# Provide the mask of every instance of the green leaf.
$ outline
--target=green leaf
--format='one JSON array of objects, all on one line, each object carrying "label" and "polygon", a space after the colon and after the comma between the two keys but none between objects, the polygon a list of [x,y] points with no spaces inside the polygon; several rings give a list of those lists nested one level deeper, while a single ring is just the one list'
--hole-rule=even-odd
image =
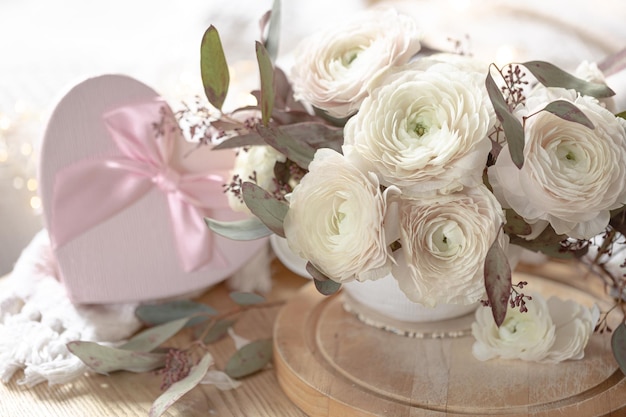
[{"label": "green leaf", "polygon": [[170,302],[158,304],[140,305],[135,311],[136,316],[143,322],[150,325],[157,325],[183,318],[191,318],[186,325],[188,327],[196,325],[208,319],[208,316],[216,315],[218,312],[207,305],[189,300],[178,300]]},{"label": "green leaf", "polygon": [[619,118],[626,119],[626,111],[622,111],[624,112],[621,112],[615,115],[615,116]]},{"label": "green leaf", "polygon": [[623,321],[614,331],[611,339],[611,343],[613,354],[622,372],[622,373],[626,375],[626,326]]},{"label": "green leaf", "polygon": [[265,298],[262,296],[254,293],[244,292],[231,292],[229,295],[232,300],[237,304],[241,306],[246,306],[250,305],[259,304],[265,302]]},{"label": "green leaf", "polygon": [[233,320],[227,320],[223,319],[216,322],[210,329],[204,338],[203,341],[204,344],[210,344],[215,342],[219,340],[223,337],[228,333],[228,329],[237,321]]},{"label": "green leaf", "polygon": [[162,367],[165,363],[166,354],[160,353],[137,352],[129,350],[116,348],[100,345],[94,342],[84,341],[74,341],[67,344],[68,350],[79,358],[89,367],[95,371],[102,374],[107,374],[110,372],[123,370],[133,372],[147,372]]},{"label": "green leaf", "polygon": [[496,238],[489,249],[485,259],[484,271],[486,292],[490,303],[495,323],[499,327],[504,321],[507,312],[512,285],[511,280],[511,269],[504,251]]},{"label": "green leaf", "polygon": [[272,339],[264,339],[251,342],[240,349],[229,359],[225,369],[226,374],[233,378],[241,378],[250,375],[263,369],[270,361],[272,357]]},{"label": "green leaf", "polygon": [[519,120],[511,113],[497,85],[489,72],[486,78],[486,86],[489,97],[495,111],[496,115],[502,126],[508,145],[509,150],[512,160],[517,167],[521,169],[524,163],[524,134],[523,127]]},{"label": "green leaf", "polygon": [[213,363],[213,358],[211,354],[207,353],[198,364],[194,366],[186,377],[174,383],[162,394],[153,403],[149,412],[149,417],[159,417],[170,407],[183,396],[197,386],[202,380]]},{"label": "green leaf", "polygon": [[247,219],[236,221],[220,221],[208,218],[205,218],[205,222],[210,229],[217,234],[233,240],[243,241],[259,239],[266,237],[272,234],[272,231],[256,217],[252,217]]},{"label": "green leaf", "polygon": [[264,45],[272,61],[275,62],[277,58],[278,54],[279,46],[280,30],[281,10],[281,4],[280,0],[274,0],[271,11],[268,29],[267,36],[265,40]]},{"label": "green leaf", "polygon": [[331,295],[335,293],[341,288],[341,284],[331,279],[314,266],[311,262],[307,262],[306,266],[306,270],[310,273],[314,280],[314,284],[318,292],[326,296]]},{"label": "green leaf", "polygon": [[256,54],[260,73],[261,87],[261,104],[262,122],[267,127],[271,118],[274,104],[275,93],[274,88],[274,69],[269,55],[262,43],[256,42]]},{"label": "green leaf", "polygon": [[[296,146],[300,143],[304,144],[301,151],[299,146],[293,149],[301,152],[305,152],[306,158],[303,163],[307,165],[311,158],[311,154],[318,148],[330,148],[340,152],[343,142],[343,129],[326,125],[322,123],[309,121],[296,123],[285,125],[280,127],[280,131],[284,136],[280,142],[273,137],[279,133],[276,129],[258,127],[256,132],[247,133],[230,138],[213,147],[213,151],[218,150],[242,147],[247,146],[268,145],[267,137],[271,141],[271,145],[283,153],[289,152],[289,145],[294,141]],[[265,133],[264,137],[261,132]]]},{"label": "green leaf", "polygon": [[308,144],[312,149],[326,148],[330,148],[340,153],[342,152],[342,147],[344,139],[343,129],[329,126],[325,124],[317,122],[303,122],[280,127],[293,141]]},{"label": "green leaf", "polygon": [[591,129],[595,128],[591,120],[577,107],[573,103],[563,100],[558,100],[548,104],[542,111],[547,111],[564,120],[578,123]]},{"label": "green leaf", "polygon": [[337,118],[329,115],[328,112],[317,107],[313,107],[314,113],[321,118],[330,123],[334,126],[339,127],[344,127],[347,122],[352,116],[352,115],[342,118]]},{"label": "green leaf", "polygon": [[268,144],[294,162],[303,169],[308,169],[309,164],[313,160],[316,149],[305,142],[299,141],[287,133],[287,130],[281,127],[271,127],[257,126],[257,130]]},{"label": "green leaf", "polygon": [[524,236],[525,235],[529,235],[532,231],[531,226],[518,214],[514,210],[510,209],[505,209],[506,221],[504,228],[505,233]]},{"label": "green leaf", "polygon": [[190,318],[183,318],[172,321],[150,328],[139,333],[118,348],[122,349],[143,352],[150,352],[184,328]]},{"label": "green leaf", "polygon": [[626,206],[621,206],[623,207],[611,211],[609,224],[617,231],[623,235],[626,235]]},{"label": "green leaf", "polygon": [[213,151],[225,149],[229,149],[248,146],[266,145],[266,143],[262,136],[257,132],[251,132],[244,134],[235,136],[231,138],[225,140],[212,148]]},{"label": "green leaf", "polygon": [[536,252],[540,252],[546,255],[554,258],[571,259],[575,257],[575,253],[568,251],[564,251],[560,242],[568,237],[564,235],[558,235],[549,224],[540,235],[531,240],[527,240],[518,236],[512,235],[509,236],[511,243]]},{"label": "green leaf", "polygon": [[279,200],[254,183],[248,182],[242,183],[242,191],[244,202],[251,212],[255,215],[272,231],[281,237],[285,237],[283,226],[283,222],[289,208],[288,204]]},{"label": "green leaf", "polygon": [[217,29],[211,25],[206,31],[203,36],[201,44],[201,76],[205,93],[210,103],[216,108],[221,110],[228,92],[230,79],[228,67],[219,35]]},{"label": "green leaf", "polygon": [[557,87],[576,90],[581,94],[591,96],[598,98],[604,98],[614,96],[615,92],[609,88],[606,84],[588,82],[579,78],[575,77],[552,64],[542,61],[530,61],[521,64],[531,72],[540,83],[547,87]]}]

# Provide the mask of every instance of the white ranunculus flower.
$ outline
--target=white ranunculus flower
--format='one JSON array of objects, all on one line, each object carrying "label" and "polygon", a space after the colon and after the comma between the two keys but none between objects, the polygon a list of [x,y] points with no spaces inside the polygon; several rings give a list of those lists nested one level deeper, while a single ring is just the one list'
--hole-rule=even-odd
[{"label": "white ranunculus flower", "polygon": [[537,362],[554,363],[570,359],[583,359],[584,350],[594,329],[597,319],[597,315],[592,314],[591,310],[571,300],[565,301],[552,296],[547,302],[540,294],[532,294],[532,300],[525,301],[528,311],[523,313],[516,309],[509,309],[501,327],[496,327],[490,308],[479,308],[475,313],[476,320],[472,325],[472,333],[476,340],[472,350],[477,359],[483,361],[499,357],[503,359],[518,359]]},{"label": "white ranunculus flower", "polygon": [[[420,57],[412,61],[408,65],[411,70],[420,70],[425,71],[431,69],[436,66],[435,71],[441,71],[460,70],[464,72],[472,74],[476,78],[476,82],[483,86],[490,64],[467,55],[463,55],[452,53],[438,53],[424,57]],[[369,88],[371,90],[380,86],[390,74],[406,70],[406,66],[397,66],[389,69],[383,73],[375,80],[370,83]]]},{"label": "white ranunculus flower", "polygon": [[367,84],[382,71],[392,66],[404,64],[420,50],[420,33],[416,28],[414,20],[393,10],[382,11],[377,10],[367,12],[343,26],[320,32],[302,41],[296,50],[294,65],[291,75],[295,98],[311,104],[327,112],[333,117],[344,118],[358,110],[361,102],[367,94]]},{"label": "white ranunculus flower", "polygon": [[344,131],[344,154],[363,169],[377,173],[383,185],[397,185],[404,193],[415,195],[453,192],[465,186],[475,186],[482,183],[482,173],[492,145],[487,135],[495,120],[484,85],[484,77],[477,72],[461,70],[453,65],[445,63],[428,64],[426,70],[422,70],[425,63],[418,61],[392,71],[377,81],[377,86],[364,101],[358,113],[347,122]]},{"label": "white ranunculus flower", "polygon": [[[231,177],[238,175],[242,181],[251,181],[255,177],[257,185],[266,190],[271,190],[275,187],[274,180],[274,167],[277,162],[286,162],[285,156],[271,147],[266,145],[260,145],[258,146],[252,146],[246,149],[240,149],[235,159],[234,167],[231,171]],[[249,209],[241,199],[231,192],[227,192],[228,201],[230,206],[234,211],[245,212],[249,213]]]},{"label": "white ranunculus flower", "polygon": [[509,309],[502,325],[498,328],[495,323],[491,310],[487,308],[479,308],[475,313],[476,320],[472,325],[472,333],[476,340],[472,349],[474,356],[479,360],[483,361],[499,357],[505,359],[520,359],[528,361],[541,361],[546,357],[555,340],[556,327],[552,321],[546,301],[542,297],[534,295],[532,300],[526,302],[528,312],[522,312],[518,309]]},{"label": "white ranunculus flower", "polygon": [[554,363],[569,359],[582,359],[584,356],[584,350],[594,330],[598,317],[594,317],[594,313],[589,309],[571,300],[562,300],[552,296],[547,302],[551,317],[556,328],[555,341],[544,361]]},{"label": "white ranunculus flower", "polygon": [[491,245],[498,238],[505,252],[509,241],[500,230],[500,226],[505,220],[502,208],[498,202],[485,186],[482,185],[451,194],[426,198],[400,198],[398,204],[401,249],[402,257],[398,257],[393,273],[401,289],[410,300],[429,306],[434,306],[441,303],[472,304],[485,297],[484,280],[484,260]]},{"label": "white ranunculus flower", "polygon": [[595,129],[590,129],[577,123],[566,121],[547,112],[541,112],[526,119],[525,132],[524,164],[521,170],[513,164],[507,145],[503,147],[494,166],[489,168],[489,181],[503,206],[512,208],[534,227],[533,235],[539,234],[549,222],[557,233],[577,238],[589,238],[603,231],[608,223],[610,210],[620,207],[626,203],[626,133],[623,123],[591,97],[576,96],[574,92],[558,89],[539,89],[537,95],[528,97],[526,108],[520,110],[520,115],[528,115],[540,110],[551,101],[557,98],[570,100],[593,122]]},{"label": "white ranunculus flower", "polygon": [[289,197],[290,207],[284,221],[285,236],[289,246],[294,252],[311,263],[330,278],[338,282],[345,282],[353,280],[377,279],[389,274],[392,260],[385,237],[383,222],[386,212],[386,201],[388,193],[396,191],[392,186],[382,193],[376,175],[366,175],[353,166],[338,152],[328,149],[318,149],[309,167],[309,172],[305,175]]},{"label": "white ranunculus flower", "polygon": [[606,81],[603,73],[598,67],[596,63],[587,61],[582,61],[579,65],[576,70],[574,75],[586,81],[597,83],[605,83]]}]

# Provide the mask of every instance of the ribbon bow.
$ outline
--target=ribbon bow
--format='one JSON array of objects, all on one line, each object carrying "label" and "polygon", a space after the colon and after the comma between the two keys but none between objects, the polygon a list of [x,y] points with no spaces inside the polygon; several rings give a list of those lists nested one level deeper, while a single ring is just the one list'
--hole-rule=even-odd
[{"label": "ribbon bow", "polygon": [[58,248],[131,205],[156,187],[166,195],[170,214],[170,220],[181,266],[185,272],[193,272],[209,262],[215,254],[217,266],[226,266],[226,259],[216,248],[212,248],[212,235],[204,223],[204,218],[210,209],[221,209],[229,207],[223,195],[224,173],[213,172],[194,174],[182,172],[170,166],[176,140],[182,140],[171,109],[163,100],[157,99],[142,104],[121,107],[103,115],[104,122],[121,155],[90,160],[82,160],[59,171],[55,180],[50,228],[53,245]]}]

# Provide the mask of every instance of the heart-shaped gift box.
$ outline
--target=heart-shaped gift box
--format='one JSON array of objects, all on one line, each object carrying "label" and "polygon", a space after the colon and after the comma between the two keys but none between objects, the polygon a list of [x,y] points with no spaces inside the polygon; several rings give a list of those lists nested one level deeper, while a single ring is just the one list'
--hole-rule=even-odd
[{"label": "heart-shaped gift box", "polygon": [[46,224],[59,269],[59,276],[74,303],[110,303],[152,300],[181,296],[217,283],[232,275],[266,245],[265,239],[250,242],[233,241],[214,234],[204,224],[204,216],[222,220],[242,219],[242,214],[231,211],[222,185],[230,181],[229,172],[234,162],[234,153],[228,150],[218,151],[186,141],[181,136],[172,111],[153,89],[129,77],[118,75],[106,75],[86,80],[72,88],[60,101],[51,116],[45,133],[40,160],[40,190]]}]

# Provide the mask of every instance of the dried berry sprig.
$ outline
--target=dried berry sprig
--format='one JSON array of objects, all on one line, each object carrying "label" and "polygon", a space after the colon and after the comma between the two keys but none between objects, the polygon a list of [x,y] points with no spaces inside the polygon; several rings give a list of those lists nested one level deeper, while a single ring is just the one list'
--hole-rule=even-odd
[{"label": "dried berry sprig", "polygon": [[257,174],[254,170],[251,175],[246,179],[244,179],[238,174],[233,175],[231,182],[227,184],[223,184],[224,189],[224,193],[230,193],[236,198],[243,203],[243,196],[242,187],[244,182],[250,182],[257,183]]},{"label": "dried berry sprig", "polygon": [[452,44],[454,53],[459,55],[466,56],[471,56],[473,55],[471,51],[470,44],[470,38],[469,34],[465,34],[465,36],[461,39],[449,37],[446,40]]},{"label": "dried berry sprig", "polygon": [[151,124],[156,138],[160,138],[165,136],[168,132],[170,133],[176,131],[178,128],[178,123],[175,117],[172,113],[168,112],[165,107],[161,107],[159,110],[160,120]]},{"label": "dried berry sprig", "polygon": [[613,305],[609,310],[605,312],[601,312],[598,322],[594,328],[594,332],[602,334],[606,332],[607,333],[612,333],[613,329],[608,323],[608,318],[612,311],[616,309],[618,305]]},{"label": "dried berry sprig", "polygon": [[505,67],[506,70],[500,72],[505,83],[505,85],[501,87],[501,91],[510,111],[512,111],[517,107],[524,104],[526,100],[525,91],[529,83],[525,78],[526,77],[526,73],[522,71],[521,67],[516,64],[509,64]]},{"label": "dried berry sprig", "polygon": [[[621,245],[626,244],[623,237],[616,229],[609,225],[605,230],[600,237],[601,242],[597,249],[596,255],[588,263],[590,272],[600,277],[604,283],[605,287],[609,289],[609,293],[614,293],[619,294],[626,286],[626,279],[624,275],[618,276],[608,269],[607,262],[614,256],[614,247],[619,244]],[[595,244],[589,240],[588,246]],[[626,260],[620,267],[626,266]]]},{"label": "dried berry sprig", "polygon": [[[526,306],[526,301],[532,300],[532,296],[527,295],[522,292],[518,291],[518,289],[522,289],[529,284],[525,281],[521,281],[516,284],[511,284],[511,292],[509,298],[509,307],[512,309],[519,308],[520,312],[523,313],[528,312],[528,308]],[[479,300],[483,307],[491,307],[491,304],[489,300]]]},{"label": "dried berry sprig", "polygon": [[[186,378],[199,360],[212,350],[211,345],[226,335],[229,329],[236,321],[236,317],[249,311],[276,307],[284,304],[285,300],[267,301],[260,295],[249,293],[231,293],[230,296],[237,306],[223,313],[219,313],[200,303],[189,302],[189,312],[193,313],[188,318],[188,324],[195,320],[201,320],[195,326],[195,331],[190,333],[191,341],[184,347],[167,348],[163,367],[153,372],[162,377],[160,388],[165,391],[173,384]],[[235,378],[240,378],[264,368],[270,357],[258,361],[258,368],[251,368],[249,364],[242,370],[232,366],[230,370],[236,374]],[[171,310],[168,304],[161,305],[160,321],[169,310],[175,317],[180,306],[173,302]],[[152,313],[159,306],[142,306],[143,311],[139,314],[145,317],[150,317]],[[262,349],[265,355],[266,346],[261,342],[258,347],[253,346],[247,350]],[[226,374],[231,375],[227,365]],[[179,318],[169,322],[181,321]],[[182,326],[175,328],[180,332]],[[167,333],[171,337],[176,333]],[[240,353],[241,348],[233,356]]]},{"label": "dried berry sprig", "polygon": [[158,375],[162,375],[163,377],[160,387],[161,390],[166,390],[173,384],[188,376],[192,366],[193,365],[190,351],[172,348],[168,350],[164,367],[154,372]]},{"label": "dried berry sprig", "polygon": [[198,146],[215,145],[231,137],[245,134],[256,129],[256,126],[262,121],[257,117],[253,116],[245,117],[239,117],[238,113],[248,109],[246,107],[236,109],[228,114],[214,108],[204,101],[199,96],[195,96],[193,103],[183,102],[181,104],[182,108],[175,112],[175,117],[182,130],[184,135],[189,141],[198,143]]},{"label": "dried berry sprig", "polygon": [[522,289],[529,284],[525,281],[521,281],[511,286],[511,294],[509,304],[512,309],[518,308],[521,313],[525,313],[529,310],[526,306],[526,301],[532,300],[532,296],[525,295],[524,293],[517,290],[518,289]]}]

